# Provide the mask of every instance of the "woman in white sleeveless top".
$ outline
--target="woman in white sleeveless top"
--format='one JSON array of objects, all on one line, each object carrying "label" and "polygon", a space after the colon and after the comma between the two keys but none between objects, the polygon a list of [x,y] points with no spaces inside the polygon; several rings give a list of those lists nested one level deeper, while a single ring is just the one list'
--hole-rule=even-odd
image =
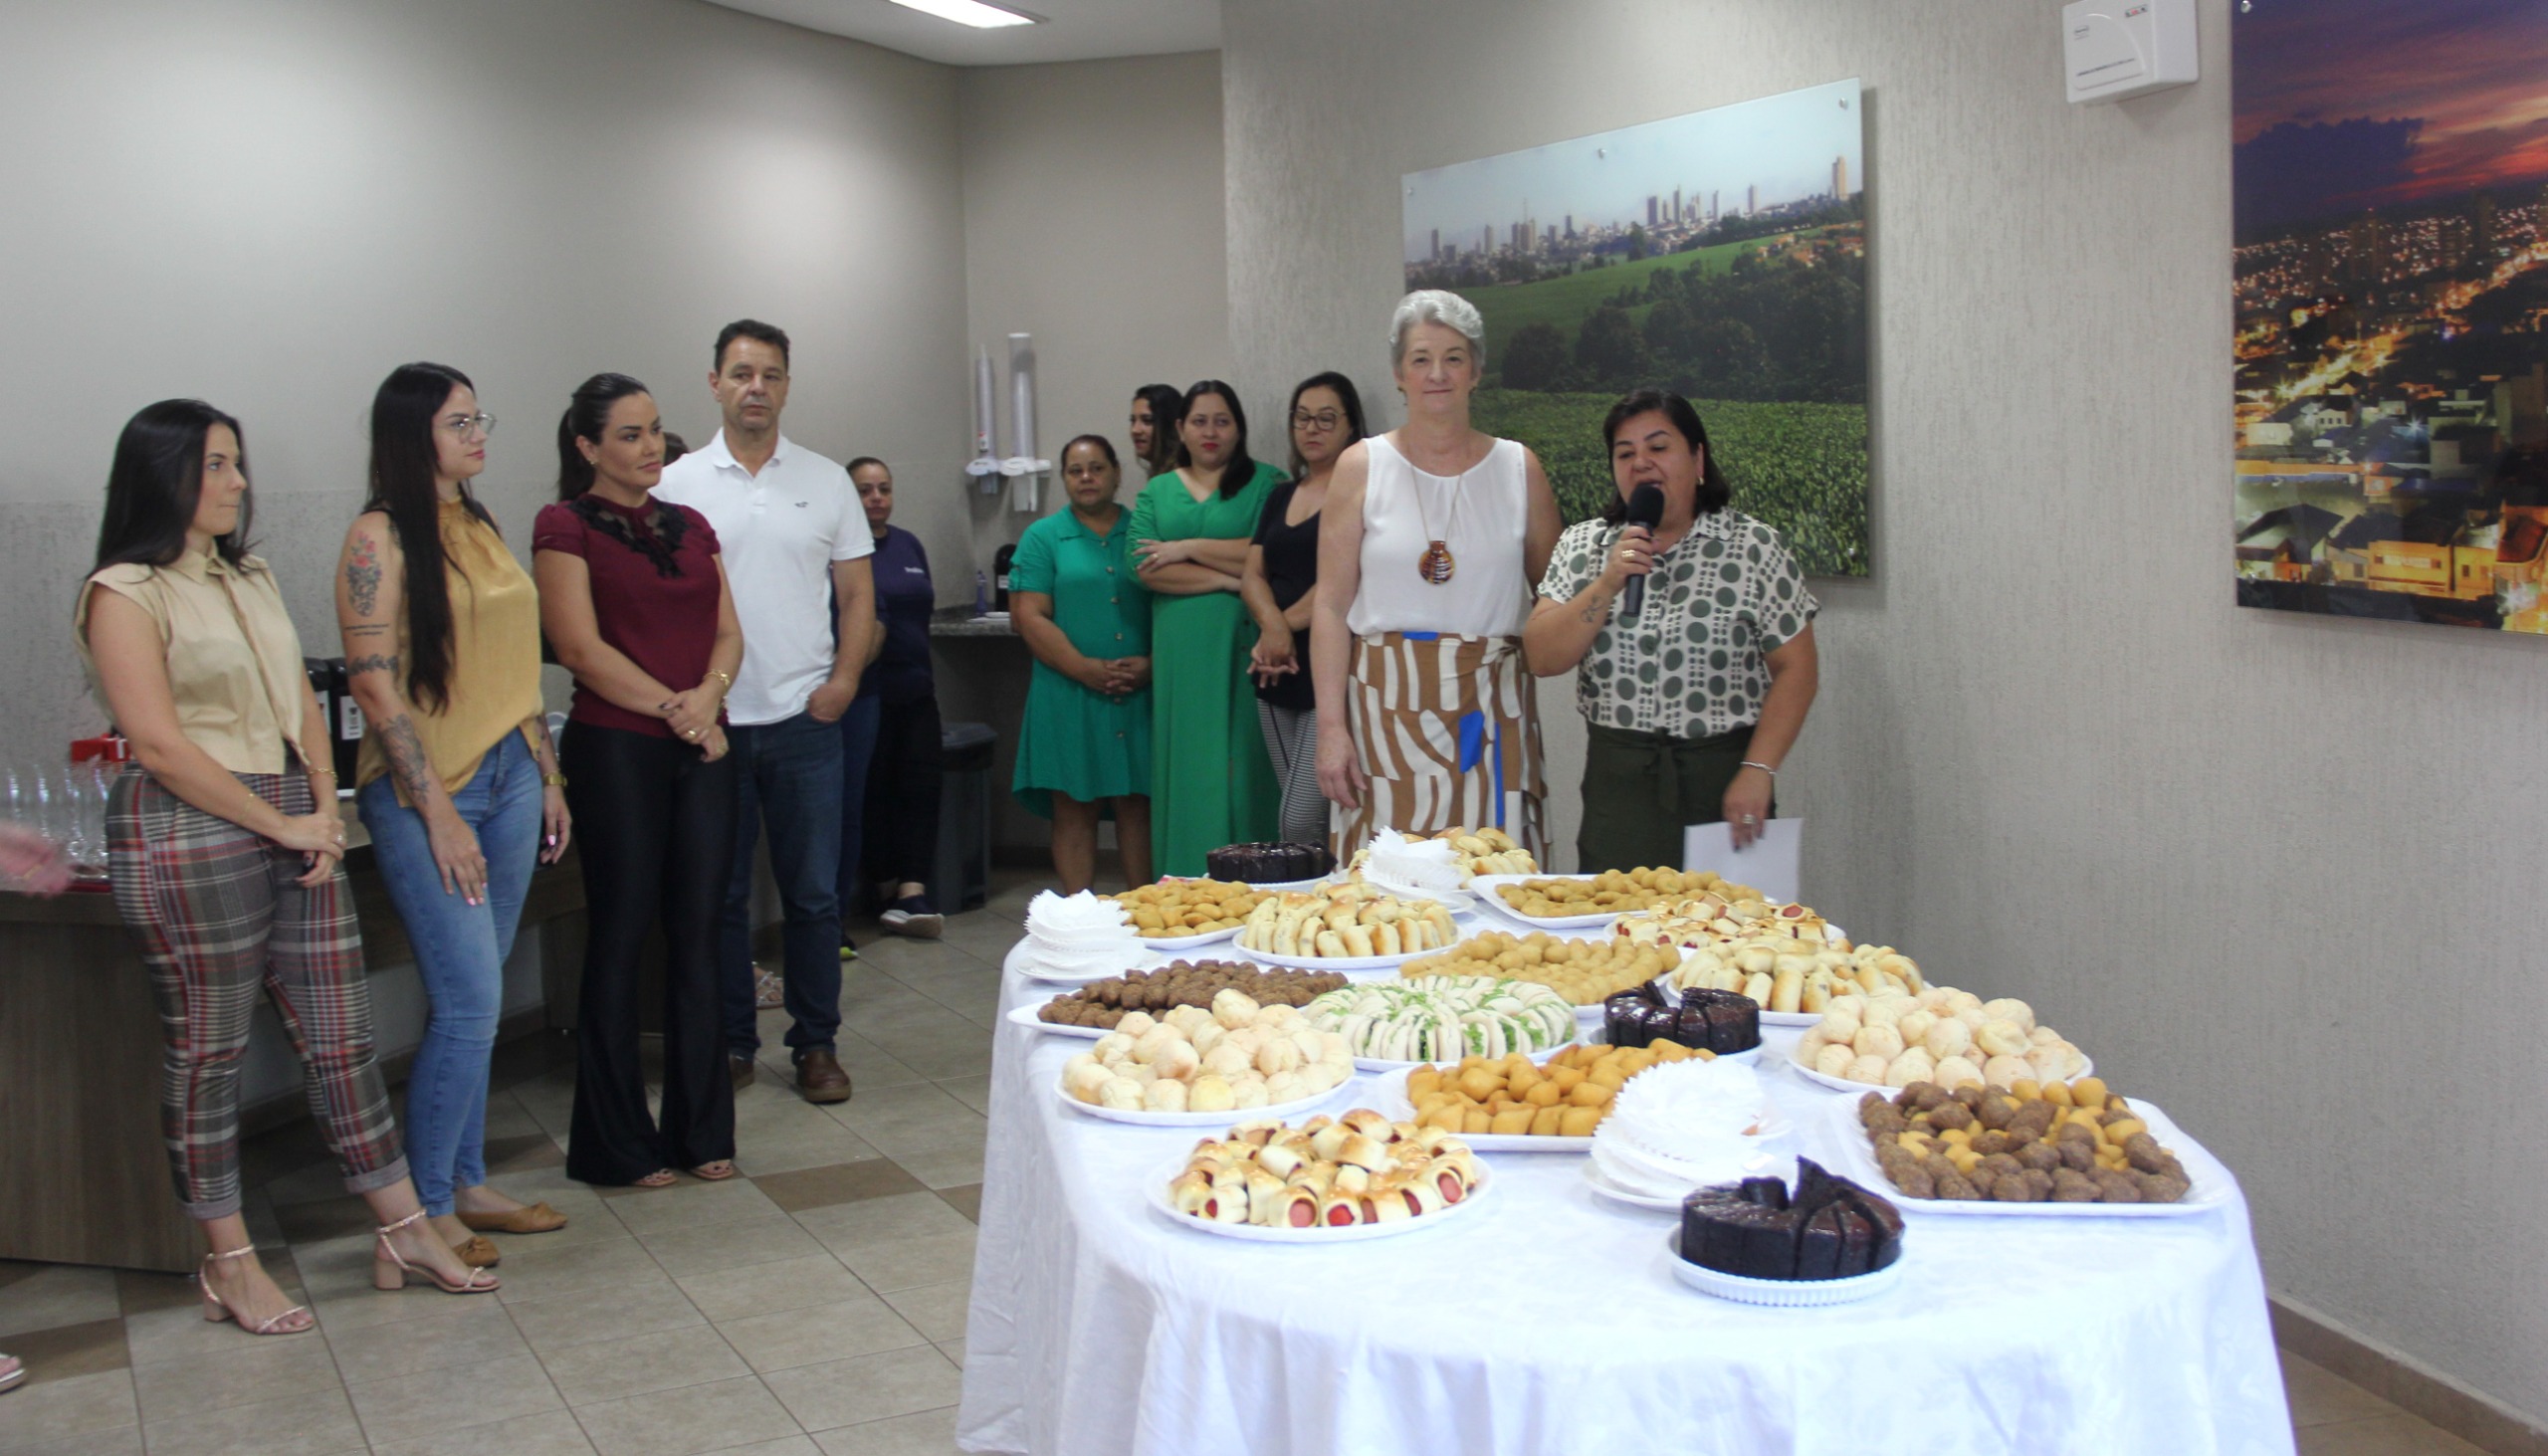
[{"label": "woman in white sleeveless top", "polygon": [[1333,850],[1342,860],[1382,826],[1424,835],[1455,827],[1501,826],[1547,864],[1541,833],[1542,749],[1532,686],[1522,658],[1521,633],[1560,529],[1559,509],[1537,458],[1518,442],[1496,439],[1471,427],[1468,402],[1483,370],[1483,325],[1475,308],[1454,294],[1425,289],[1399,303],[1390,329],[1393,376],[1408,405],[1403,427],[1350,447],[1336,467],[1321,530],[1319,583],[1312,627],[1320,788],[1341,807]]}]

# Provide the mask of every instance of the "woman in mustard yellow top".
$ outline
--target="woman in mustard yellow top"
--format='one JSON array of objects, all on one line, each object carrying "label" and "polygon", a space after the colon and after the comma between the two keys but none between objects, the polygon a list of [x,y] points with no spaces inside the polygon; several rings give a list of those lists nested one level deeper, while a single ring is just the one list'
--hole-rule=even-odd
[{"label": "woman in mustard yellow top", "polygon": [[407,928],[431,1009],[409,1083],[408,1153],[421,1200],[442,1233],[470,1264],[494,1265],[499,1253],[478,1231],[540,1233],[566,1222],[544,1203],[528,1206],[488,1186],[483,1147],[491,1055],[503,1000],[503,975],[535,860],[554,863],[566,846],[569,822],[540,697],[537,592],[467,484],[483,470],[490,427],[467,376],[439,363],[401,365],[377,389],[372,407],[369,499],[346,538],[335,591],[351,691],[368,721],[357,776],[360,809],[387,889]]}]

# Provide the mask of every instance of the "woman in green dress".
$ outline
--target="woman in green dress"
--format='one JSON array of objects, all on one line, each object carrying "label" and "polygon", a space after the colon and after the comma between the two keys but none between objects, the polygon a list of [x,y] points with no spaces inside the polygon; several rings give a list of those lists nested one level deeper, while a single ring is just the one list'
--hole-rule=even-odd
[{"label": "woman in green dress", "polygon": [[1256,630],[1238,594],[1241,575],[1263,503],[1282,476],[1248,454],[1244,413],[1230,385],[1205,379],[1184,392],[1177,419],[1179,467],[1149,482],[1136,504],[1130,528],[1142,580],[1154,595],[1153,636],[1156,669],[1153,842],[1158,868],[1166,875],[1202,875],[1210,850],[1270,838],[1278,822],[1279,787],[1257,729],[1252,683],[1247,670]]},{"label": "woman in green dress", "polygon": [[1134,567],[1124,510],[1114,499],[1121,473],[1110,441],[1085,434],[1066,445],[1060,461],[1069,507],[1030,524],[1019,540],[1010,569],[1010,603],[1014,624],[1036,660],[1015,762],[1013,793],[1028,809],[1054,821],[1053,862],[1065,895],[1087,890],[1094,881],[1099,819],[1110,808],[1116,817],[1128,885],[1144,884],[1151,879],[1151,600]]}]

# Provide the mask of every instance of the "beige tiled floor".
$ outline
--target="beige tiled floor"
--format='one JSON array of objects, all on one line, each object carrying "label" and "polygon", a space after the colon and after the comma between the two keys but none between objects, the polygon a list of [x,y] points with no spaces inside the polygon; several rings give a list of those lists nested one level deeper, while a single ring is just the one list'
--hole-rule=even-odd
[{"label": "beige tiled floor", "polygon": [[[765,1013],[762,1076],[739,1101],[739,1180],[602,1194],[563,1177],[561,1145],[571,1099],[571,1055],[561,1039],[542,1037],[503,1049],[489,1115],[490,1158],[505,1189],[548,1200],[574,1220],[566,1230],[532,1237],[502,1237],[504,1290],[492,1299],[372,1291],[362,1209],[341,1190],[306,1124],[252,1143],[250,1219],[270,1270],[320,1317],[316,1334],[262,1341],[202,1321],[183,1278],[0,1262],[0,1348],[28,1360],[30,1381],[0,1398],[0,1456],[323,1456],[365,1452],[388,1456],[681,1456],[720,1451],[771,1456],[895,1456],[952,1452],[981,1163],[997,965],[1033,884],[1012,884],[983,912],[953,918],[944,942],[863,939],[845,984],[841,1052],[858,1088],[851,1103],[811,1108],[788,1090],[779,1013]],[[2448,1456],[2471,1448],[2297,1356],[2284,1360],[2302,1456]]]}]

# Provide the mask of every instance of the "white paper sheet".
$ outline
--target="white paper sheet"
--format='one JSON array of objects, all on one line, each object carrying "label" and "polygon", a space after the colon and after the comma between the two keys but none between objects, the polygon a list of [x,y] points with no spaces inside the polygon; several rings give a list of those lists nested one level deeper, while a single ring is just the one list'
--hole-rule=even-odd
[{"label": "white paper sheet", "polygon": [[1723,822],[1685,826],[1682,869],[1714,871],[1728,879],[1759,889],[1771,902],[1786,903],[1800,900],[1800,856],[1804,821],[1800,818],[1776,818],[1765,824],[1751,846],[1738,852],[1732,845],[1732,826]]}]

